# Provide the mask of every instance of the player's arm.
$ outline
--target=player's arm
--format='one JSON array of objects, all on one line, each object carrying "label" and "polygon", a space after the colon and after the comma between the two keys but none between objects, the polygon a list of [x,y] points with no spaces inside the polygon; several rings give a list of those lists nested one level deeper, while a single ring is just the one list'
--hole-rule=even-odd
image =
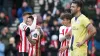
[{"label": "player's arm", "polygon": [[35,43],[36,45],[36,40],[33,40],[30,35],[30,28],[29,27],[25,30],[25,34],[29,42],[34,45]]},{"label": "player's arm", "polygon": [[86,34],[86,38],[85,36],[82,42],[78,42],[77,46],[80,47],[82,45],[93,36],[95,36],[93,35],[97,32],[96,31],[95,27],[91,24],[89,19],[88,18],[84,18],[82,21],[82,25],[88,29],[86,30],[90,32],[89,33],[87,36]]},{"label": "player's arm", "polygon": [[64,36],[64,30],[62,25],[59,29],[59,41],[61,42],[67,38]]},{"label": "player's arm", "polygon": [[18,39],[18,41],[22,41],[21,34],[22,33],[20,28],[20,24],[18,27],[18,34],[16,36]]},{"label": "player's arm", "polygon": [[89,34],[83,39],[83,43],[84,43],[88,40],[93,36],[95,36],[93,35],[97,32],[96,31],[95,27],[91,24],[90,23],[87,27],[87,29],[89,32]]},{"label": "player's arm", "polygon": [[30,30],[34,30],[36,27],[37,19],[37,15],[32,15],[32,16],[34,19],[32,25],[30,26]]},{"label": "player's arm", "polygon": [[19,26],[19,29],[23,31],[25,31],[28,27],[25,23],[21,23]]},{"label": "player's arm", "polygon": [[29,36],[27,37],[29,42],[34,45],[36,44],[36,40],[34,40]]},{"label": "player's arm", "polygon": [[25,34],[28,39],[28,40],[31,44],[35,44],[36,42],[36,40],[33,40],[30,35],[30,28],[29,27],[25,30]]},{"label": "player's arm", "polygon": [[40,33],[40,36],[43,36],[44,34],[44,32],[41,27],[37,25],[36,28],[36,30],[37,28]]}]

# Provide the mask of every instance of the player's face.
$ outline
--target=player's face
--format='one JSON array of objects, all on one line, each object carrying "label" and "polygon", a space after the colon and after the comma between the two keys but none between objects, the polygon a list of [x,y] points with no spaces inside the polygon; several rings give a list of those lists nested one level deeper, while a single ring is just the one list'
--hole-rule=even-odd
[{"label": "player's face", "polygon": [[32,24],[33,19],[32,21],[29,17],[27,20],[27,25],[31,26]]},{"label": "player's face", "polygon": [[26,23],[28,17],[31,15],[25,15],[23,18],[23,19]]},{"label": "player's face", "polygon": [[73,3],[72,2],[71,6],[70,10],[71,8],[71,14],[75,15],[77,13],[78,9],[77,4]]},{"label": "player's face", "polygon": [[63,23],[65,26],[70,23],[70,20],[66,19],[63,19]]}]

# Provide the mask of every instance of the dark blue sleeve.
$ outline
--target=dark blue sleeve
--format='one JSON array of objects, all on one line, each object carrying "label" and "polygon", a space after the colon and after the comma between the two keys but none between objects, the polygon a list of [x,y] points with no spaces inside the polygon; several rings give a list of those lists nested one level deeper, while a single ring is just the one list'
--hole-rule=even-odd
[{"label": "dark blue sleeve", "polygon": [[22,15],[23,13],[21,8],[19,8],[17,12],[17,14],[18,18],[22,17]]},{"label": "dark blue sleeve", "polygon": [[28,12],[33,12],[31,7],[29,7]]}]

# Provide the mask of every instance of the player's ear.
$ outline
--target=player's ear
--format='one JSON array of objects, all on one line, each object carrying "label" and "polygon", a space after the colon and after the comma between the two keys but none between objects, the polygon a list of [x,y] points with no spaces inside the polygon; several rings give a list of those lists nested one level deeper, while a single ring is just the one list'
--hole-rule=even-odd
[{"label": "player's ear", "polygon": [[81,8],[79,7],[77,8],[78,12]]},{"label": "player's ear", "polygon": [[72,21],[68,20],[69,23]]}]

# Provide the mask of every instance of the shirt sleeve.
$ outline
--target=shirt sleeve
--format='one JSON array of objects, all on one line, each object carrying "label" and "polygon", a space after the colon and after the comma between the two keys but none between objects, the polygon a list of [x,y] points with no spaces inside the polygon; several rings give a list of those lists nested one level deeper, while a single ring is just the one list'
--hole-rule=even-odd
[{"label": "shirt sleeve", "polygon": [[31,26],[27,26],[29,27],[31,31],[35,29],[36,28],[37,18],[34,18],[33,22]]},{"label": "shirt sleeve", "polygon": [[59,34],[63,34],[64,36],[64,26],[61,26],[59,29]]},{"label": "shirt sleeve", "polygon": [[19,29],[22,30],[26,30],[28,26],[25,24],[23,23],[19,25]]},{"label": "shirt sleeve", "polygon": [[90,20],[86,17],[85,16],[82,20],[82,23],[84,27],[86,27],[90,24]]},{"label": "shirt sleeve", "polygon": [[64,32],[64,28],[66,27],[62,26],[59,28],[59,41],[61,42],[65,39]]}]

